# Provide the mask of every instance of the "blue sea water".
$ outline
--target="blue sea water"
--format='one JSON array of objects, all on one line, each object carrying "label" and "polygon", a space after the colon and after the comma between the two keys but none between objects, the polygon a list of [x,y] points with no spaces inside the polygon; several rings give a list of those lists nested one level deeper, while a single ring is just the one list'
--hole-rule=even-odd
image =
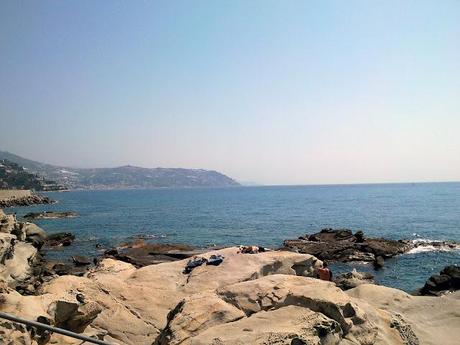
[{"label": "blue sea water", "polygon": [[[397,239],[411,239],[452,240],[460,242],[460,183],[418,183],[414,184],[392,184],[301,186],[244,187],[201,189],[110,190],[106,191],[79,191],[46,193],[58,204],[8,209],[7,212],[16,212],[19,218],[26,213],[47,210],[79,212],[80,217],[72,218],[34,221],[49,233],[67,231],[74,233],[77,239],[72,246],[47,254],[50,258],[67,257],[77,254],[93,256],[100,254],[94,246],[98,243],[107,248],[129,240],[138,235],[150,236],[153,241],[191,244],[197,246],[254,244],[272,247],[280,246],[283,240],[318,231],[324,227],[343,228],[364,231],[366,235]],[[359,270],[372,271],[380,284],[411,291],[422,286],[427,278],[448,264],[460,264],[460,251],[443,252],[434,251],[402,255],[388,261],[384,269],[376,272],[368,265],[353,265]],[[335,273],[350,269],[350,265],[334,265]]]}]

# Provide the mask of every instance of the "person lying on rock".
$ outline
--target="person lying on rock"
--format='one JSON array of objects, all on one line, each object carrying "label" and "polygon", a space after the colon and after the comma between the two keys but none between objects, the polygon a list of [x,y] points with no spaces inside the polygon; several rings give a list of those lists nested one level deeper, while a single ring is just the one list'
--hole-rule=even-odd
[{"label": "person lying on rock", "polygon": [[317,274],[317,278],[327,281],[332,281],[332,272],[328,267],[327,262],[324,261],[323,263],[323,267],[318,269]]}]

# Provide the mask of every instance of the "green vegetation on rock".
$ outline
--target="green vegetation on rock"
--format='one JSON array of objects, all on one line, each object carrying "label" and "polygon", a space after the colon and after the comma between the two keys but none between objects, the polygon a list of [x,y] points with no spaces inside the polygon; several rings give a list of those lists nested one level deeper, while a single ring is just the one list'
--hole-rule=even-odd
[{"label": "green vegetation on rock", "polygon": [[43,191],[60,190],[65,189],[64,187],[59,185],[55,182],[26,171],[23,167],[13,162],[3,159],[0,162],[0,189],[28,189],[38,191]]}]

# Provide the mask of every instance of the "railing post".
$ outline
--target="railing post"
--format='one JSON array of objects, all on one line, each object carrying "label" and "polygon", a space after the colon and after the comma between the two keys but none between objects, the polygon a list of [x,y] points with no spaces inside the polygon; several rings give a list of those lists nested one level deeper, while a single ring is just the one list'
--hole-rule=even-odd
[{"label": "railing post", "polygon": [[70,331],[63,329],[47,325],[39,322],[23,319],[6,313],[0,312],[0,318],[2,318],[14,322],[19,323],[38,328],[61,334],[67,336],[95,344],[106,345],[112,345],[103,341]]}]

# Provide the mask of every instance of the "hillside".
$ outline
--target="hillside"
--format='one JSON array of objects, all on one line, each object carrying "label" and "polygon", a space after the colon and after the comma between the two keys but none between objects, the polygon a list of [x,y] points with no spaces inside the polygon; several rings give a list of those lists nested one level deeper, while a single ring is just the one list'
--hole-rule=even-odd
[{"label": "hillside", "polygon": [[16,189],[42,191],[59,190],[64,188],[53,181],[49,180],[27,171],[21,166],[8,160],[0,159],[0,189]]},{"label": "hillside", "polygon": [[4,151],[0,151],[0,160],[5,159],[15,163],[23,167],[26,171],[43,177],[48,180],[52,180],[70,189],[99,189],[132,188],[152,188],[175,187],[220,187],[235,186],[239,185],[236,181],[221,173],[214,171],[199,169],[165,168],[144,168],[127,165],[123,167],[87,169],[65,167],[46,164],[30,160]]}]

